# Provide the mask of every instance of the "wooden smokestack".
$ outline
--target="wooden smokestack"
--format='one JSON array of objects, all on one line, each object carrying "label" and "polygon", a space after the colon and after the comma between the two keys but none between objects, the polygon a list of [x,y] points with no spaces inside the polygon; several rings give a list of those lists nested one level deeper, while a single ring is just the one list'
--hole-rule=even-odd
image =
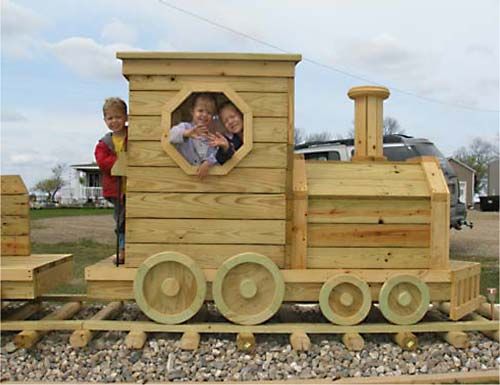
[{"label": "wooden smokestack", "polygon": [[390,92],[386,87],[369,86],[352,87],[348,92],[348,96],[355,101],[355,153],[352,160],[383,160],[387,159],[383,155],[383,100],[389,97]]}]

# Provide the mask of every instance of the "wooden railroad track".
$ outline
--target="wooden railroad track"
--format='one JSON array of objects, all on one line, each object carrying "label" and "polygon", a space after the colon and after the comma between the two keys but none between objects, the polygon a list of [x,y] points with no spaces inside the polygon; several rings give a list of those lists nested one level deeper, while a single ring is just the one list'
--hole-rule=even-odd
[{"label": "wooden railroad track", "polygon": [[[335,325],[330,323],[306,322],[287,322],[287,314],[282,314],[280,322],[249,326],[232,324],[227,322],[214,322],[198,318],[193,322],[175,325],[160,324],[152,321],[138,320],[133,321],[113,320],[122,312],[123,302],[110,302],[89,319],[71,319],[87,305],[87,298],[83,295],[57,295],[41,297],[36,301],[27,302],[9,312],[9,306],[2,306],[2,311],[6,310],[0,325],[1,332],[19,331],[13,341],[19,349],[33,347],[48,331],[73,331],[69,342],[74,347],[85,347],[97,332],[106,331],[117,331],[128,332],[125,342],[129,348],[141,349],[147,339],[147,333],[159,332],[182,333],[180,347],[187,350],[197,350],[201,333],[222,333],[235,334],[238,348],[249,351],[255,347],[255,334],[289,334],[292,347],[297,350],[308,350],[310,346],[309,334],[341,334],[343,342],[349,350],[361,350],[365,344],[361,334],[390,334],[398,345],[407,350],[415,350],[418,346],[418,339],[415,333],[435,333],[457,348],[466,348],[468,344],[468,331],[480,331],[491,339],[499,340],[498,306],[495,310],[492,319],[489,305],[484,304],[474,313],[459,321],[451,321],[445,316],[449,310],[449,303],[435,304],[428,312],[424,321],[413,325],[395,325],[379,320],[377,307],[372,308],[368,322],[351,326]],[[43,309],[44,302],[65,302],[61,307],[39,320],[26,320]]]}]

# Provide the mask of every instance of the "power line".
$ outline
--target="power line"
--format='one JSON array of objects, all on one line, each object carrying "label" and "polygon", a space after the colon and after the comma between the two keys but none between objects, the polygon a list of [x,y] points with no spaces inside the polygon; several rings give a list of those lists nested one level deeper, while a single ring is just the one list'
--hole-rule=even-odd
[{"label": "power line", "polygon": [[[243,37],[270,48],[274,49],[283,53],[290,54],[291,52],[272,44],[221,24],[202,16],[174,5],[164,0],[158,0],[159,3],[170,8],[205,22],[218,28]],[[393,86],[388,87],[391,91],[395,91],[405,95],[413,97],[432,103],[439,104],[456,108],[480,112],[490,112],[499,113],[500,110],[478,108],[465,105],[447,102],[420,95],[413,92],[404,90]],[[355,79],[378,85],[382,85],[382,83],[367,78],[335,67],[303,56],[302,60],[309,63],[338,73]]]}]

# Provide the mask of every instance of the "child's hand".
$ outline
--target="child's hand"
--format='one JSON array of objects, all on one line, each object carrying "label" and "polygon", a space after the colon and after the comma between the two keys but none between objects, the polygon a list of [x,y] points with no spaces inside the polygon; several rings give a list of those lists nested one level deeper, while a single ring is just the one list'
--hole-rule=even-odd
[{"label": "child's hand", "polygon": [[221,133],[217,132],[216,133],[208,135],[209,142],[209,146],[222,148],[225,152],[229,149],[229,143],[226,137],[221,134]]},{"label": "child's hand", "polygon": [[200,179],[202,179],[206,177],[208,175],[210,167],[211,167],[210,163],[208,161],[204,161],[200,166],[198,169],[197,174]]},{"label": "child's hand", "polygon": [[205,124],[198,124],[191,129],[187,129],[184,133],[184,137],[189,137],[195,139],[197,139],[203,137],[207,137],[209,131],[208,130],[208,126]]}]

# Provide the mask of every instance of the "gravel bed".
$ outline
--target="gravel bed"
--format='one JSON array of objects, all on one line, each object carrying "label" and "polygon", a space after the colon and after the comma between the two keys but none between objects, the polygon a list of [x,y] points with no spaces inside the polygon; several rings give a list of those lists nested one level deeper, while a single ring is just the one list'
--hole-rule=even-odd
[{"label": "gravel bed", "polygon": [[[457,349],[429,333],[419,334],[419,348],[414,352],[404,351],[390,340],[389,335],[365,335],[365,348],[359,352],[348,351],[340,341],[340,336],[311,335],[311,348],[309,352],[297,352],[291,349],[287,335],[257,335],[257,346],[252,354],[237,351],[234,334],[203,334],[197,352],[179,350],[180,333],[152,333],[142,350],[128,350],[124,343],[126,332],[104,332],[94,338],[86,348],[74,349],[68,343],[70,332],[51,332],[38,343],[35,348],[14,350],[13,341],[15,333],[2,333],[0,355],[1,381],[44,382],[54,381],[83,382],[132,382],[139,383],[169,381],[232,381],[306,379],[333,379],[342,377],[387,376],[473,371],[500,368],[499,343],[490,340],[476,332],[470,333],[470,345],[468,349]],[[133,304],[127,304],[120,318],[124,320],[142,319],[142,315]],[[74,317],[82,320],[98,311],[100,306],[87,307]]]}]

